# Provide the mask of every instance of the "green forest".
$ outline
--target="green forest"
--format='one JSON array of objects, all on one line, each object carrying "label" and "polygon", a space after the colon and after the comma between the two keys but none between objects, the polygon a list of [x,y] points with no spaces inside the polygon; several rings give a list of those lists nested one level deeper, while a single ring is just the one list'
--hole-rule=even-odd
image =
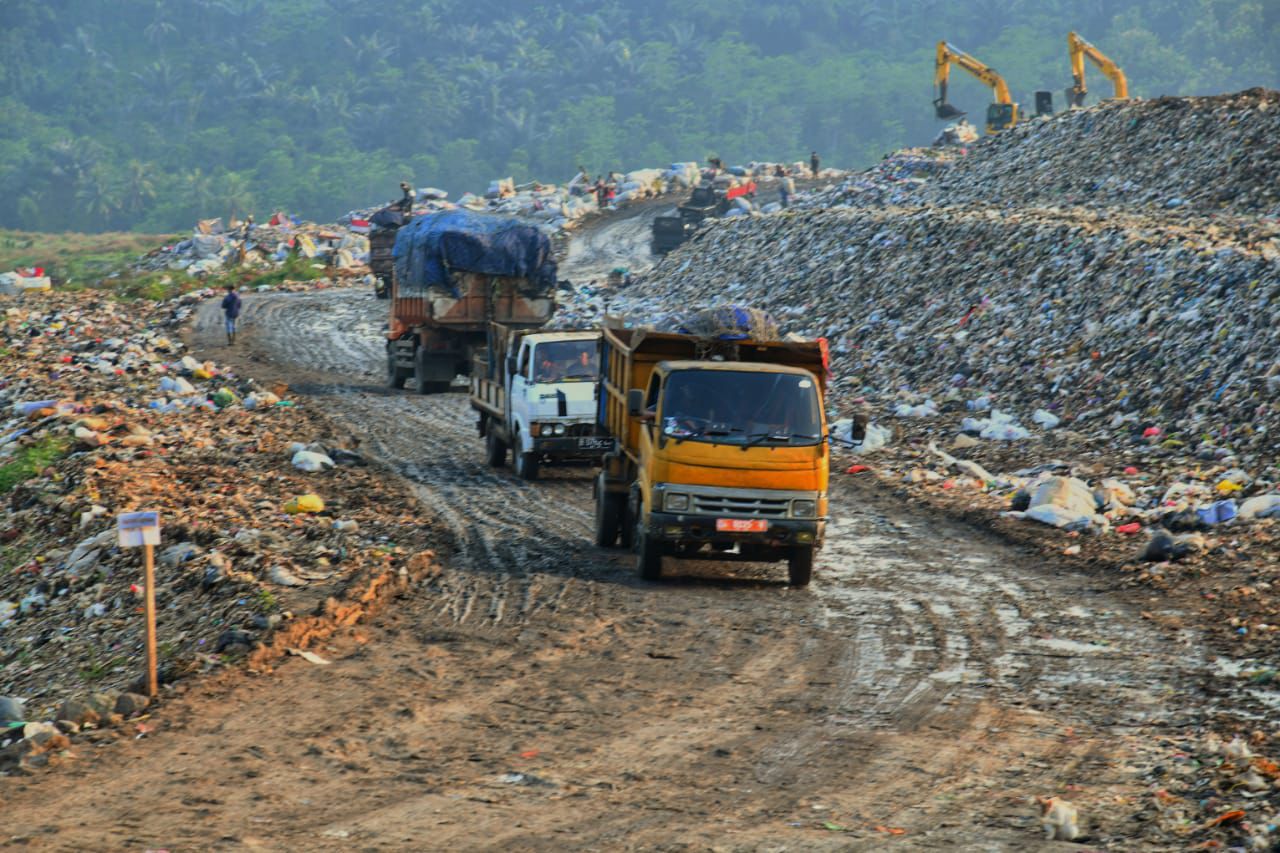
[{"label": "green forest", "polygon": [[[800,159],[816,148],[830,166],[864,167],[898,146],[927,144],[940,128],[931,106],[934,44],[943,37],[1000,71],[1024,106],[1037,88],[1052,90],[1060,109],[1070,77],[1065,34],[1075,28],[1125,68],[1135,96],[1218,93],[1280,83],[1280,3],[1275,0],[704,0],[598,0],[594,2],[511,0],[3,0],[0,20],[0,226],[35,231],[182,230],[201,217],[284,211],[323,221],[394,196],[400,179],[452,192],[482,191],[490,179],[563,181],[581,164],[596,174],[718,155],[729,162]],[[953,75],[951,100],[980,122],[991,92],[963,72]],[[1108,91],[1107,80],[1093,72],[1089,87],[1094,98]]]}]

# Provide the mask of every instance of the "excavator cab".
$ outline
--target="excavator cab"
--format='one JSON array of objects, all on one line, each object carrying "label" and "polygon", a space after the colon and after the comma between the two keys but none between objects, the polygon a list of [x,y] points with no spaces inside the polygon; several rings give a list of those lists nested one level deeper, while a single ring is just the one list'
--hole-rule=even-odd
[{"label": "excavator cab", "polygon": [[1003,130],[1011,128],[1018,122],[1018,105],[1014,103],[991,103],[987,109],[986,123],[988,133],[997,133]]}]

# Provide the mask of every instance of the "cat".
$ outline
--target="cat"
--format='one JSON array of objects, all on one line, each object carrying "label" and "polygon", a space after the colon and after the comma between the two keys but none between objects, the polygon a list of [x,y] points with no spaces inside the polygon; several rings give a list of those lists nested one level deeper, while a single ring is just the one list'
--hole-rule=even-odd
[{"label": "cat", "polygon": [[1038,797],[1034,798],[1040,807],[1040,823],[1045,832],[1046,840],[1059,840],[1074,841],[1081,836],[1078,824],[1078,811],[1074,805],[1057,797]]}]

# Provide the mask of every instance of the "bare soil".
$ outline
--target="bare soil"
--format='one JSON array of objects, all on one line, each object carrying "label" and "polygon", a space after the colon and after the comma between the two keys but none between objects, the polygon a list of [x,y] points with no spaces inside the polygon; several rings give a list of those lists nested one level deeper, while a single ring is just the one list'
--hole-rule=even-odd
[{"label": "bare soil", "polygon": [[136,731],[77,744],[71,765],[35,777],[0,779],[9,844],[25,849],[633,849],[1048,850],[1080,847],[1043,839],[1028,796],[1062,795],[1079,805],[1094,848],[1185,849],[1148,822],[1145,773],[1158,754],[1155,742],[1211,723],[1228,699],[1205,688],[1215,679],[1215,661],[1198,629],[1167,601],[1154,601],[898,500],[852,478],[834,477],[831,533],[809,590],[787,588],[784,568],[667,562],[662,584],[638,581],[629,554],[592,547],[590,472],[569,469],[532,485],[486,465],[464,394],[421,397],[381,388],[383,303],[355,290],[249,297],[237,349],[224,347],[215,304],[200,312],[193,335],[197,347],[266,381],[284,380],[409,484],[437,531],[441,570],[412,585],[378,613],[315,649],[330,665],[289,657],[268,676],[222,675],[183,687]]}]

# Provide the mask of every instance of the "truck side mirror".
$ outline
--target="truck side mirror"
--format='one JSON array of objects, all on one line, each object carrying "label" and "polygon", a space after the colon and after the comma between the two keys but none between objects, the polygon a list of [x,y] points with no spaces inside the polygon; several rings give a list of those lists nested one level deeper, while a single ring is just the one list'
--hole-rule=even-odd
[{"label": "truck side mirror", "polygon": [[517,360],[515,356],[508,356],[506,363],[507,376],[514,376],[517,371]]},{"label": "truck side mirror", "polygon": [[627,395],[627,409],[629,417],[640,417],[644,409],[644,391],[641,389],[630,389]]}]

